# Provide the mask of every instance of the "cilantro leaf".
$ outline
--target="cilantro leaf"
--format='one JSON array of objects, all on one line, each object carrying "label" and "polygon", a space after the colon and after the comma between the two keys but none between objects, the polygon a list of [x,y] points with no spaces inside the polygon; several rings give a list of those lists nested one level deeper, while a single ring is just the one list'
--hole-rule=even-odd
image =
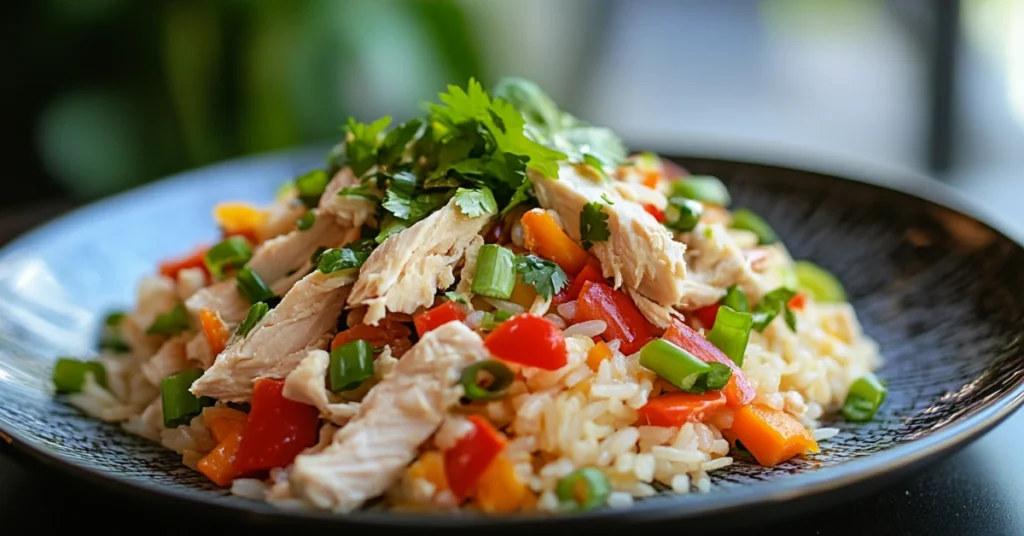
[{"label": "cilantro leaf", "polygon": [[603,205],[599,202],[594,201],[586,204],[580,214],[580,221],[579,225],[584,249],[590,250],[594,242],[605,241],[610,237],[607,222],[609,215],[603,212]]},{"label": "cilantro leaf", "polygon": [[521,275],[524,282],[532,285],[544,299],[549,299],[563,289],[568,283],[568,279],[565,273],[557,264],[534,255],[516,256],[515,263],[516,271]]},{"label": "cilantro leaf", "polygon": [[388,133],[385,137],[377,151],[377,162],[379,166],[386,167],[390,167],[398,163],[401,159],[407,145],[416,135],[419,131],[423,123],[420,119],[413,119],[400,125]]},{"label": "cilantro leaf", "polygon": [[455,194],[455,202],[460,208],[462,213],[469,217],[474,218],[481,216],[494,214],[497,210],[497,203],[490,189],[486,187],[478,189],[473,189],[459,188]]},{"label": "cilantro leaf", "polygon": [[409,214],[408,219],[410,223],[414,223],[428,216],[432,213],[446,204],[452,195],[452,191],[423,193],[412,198],[409,208]]},{"label": "cilantro leaf", "polygon": [[754,308],[752,312],[753,318],[753,328],[759,332],[763,331],[779,313],[783,313],[787,324],[795,333],[796,329],[796,320],[795,316],[789,308],[787,303],[797,294],[794,290],[784,287],[780,287],[764,295],[760,301]]},{"label": "cilantro leaf", "polygon": [[389,177],[388,185],[390,190],[397,190],[401,195],[412,196],[416,189],[418,182],[418,178],[412,173],[405,171],[394,174]]},{"label": "cilantro leaf", "polygon": [[347,196],[362,197],[377,202],[381,202],[381,198],[369,192],[365,186],[360,186],[356,187],[346,187],[339,190],[337,195],[342,196]]},{"label": "cilantro leaf", "polygon": [[398,189],[394,188],[389,188],[386,193],[382,204],[383,208],[395,216],[396,218],[404,220],[409,218],[411,207],[412,197]]},{"label": "cilantro leaf", "polygon": [[514,192],[509,202],[501,212],[502,217],[512,209],[520,204],[529,202],[534,199],[530,193],[530,189],[532,186],[532,181],[525,177],[520,185]]},{"label": "cilantro leaf", "polygon": [[342,248],[333,248],[325,250],[320,256],[317,262],[317,269],[326,274],[348,269],[358,268],[362,266],[368,258],[376,245],[373,240],[360,240]]},{"label": "cilantro leaf", "polygon": [[403,219],[400,219],[390,214],[386,214],[382,220],[379,233],[377,235],[374,240],[377,244],[381,244],[388,238],[406,229],[410,226],[410,223]]},{"label": "cilantro leaf", "polygon": [[360,177],[366,173],[375,163],[377,158],[377,150],[380,136],[390,123],[391,119],[388,115],[369,124],[359,123],[353,118],[348,119],[345,149],[348,164],[355,176]]}]

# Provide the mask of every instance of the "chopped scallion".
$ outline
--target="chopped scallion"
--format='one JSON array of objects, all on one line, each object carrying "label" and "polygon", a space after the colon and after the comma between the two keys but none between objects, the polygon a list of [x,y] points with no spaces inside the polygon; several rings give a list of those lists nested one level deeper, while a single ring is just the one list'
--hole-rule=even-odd
[{"label": "chopped scallion", "polygon": [[711,370],[706,374],[699,376],[697,380],[688,392],[699,394],[711,390],[719,390],[724,388],[728,383],[732,374],[732,369],[726,364],[715,362],[708,363]]},{"label": "chopped scallion", "polygon": [[794,268],[799,287],[806,290],[814,300],[824,303],[829,302],[843,302],[847,300],[845,291],[839,280],[831,273],[817,265],[808,261],[796,261]]},{"label": "chopped scallion", "polygon": [[492,313],[491,312],[485,313],[480,325],[480,329],[484,331],[492,331],[498,327],[503,322],[514,316],[509,311],[497,310]]},{"label": "chopped scallion", "polygon": [[52,379],[56,392],[60,394],[81,392],[85,381],[86,373],[92,373],[94,380],[100,385],[106,388],[106,370],[102,363],[95,361],[86,361],[70,358],[59,358],[55,364],[52,375]]},{"label": "chopped scallion", "polygon": [[239,271],[236,277],[236,282],[237,288],[240,294],[251,303],[264,302],[276,297],[274,293],[263,281],[258,274],[253,271],[250,267],[246,266]]},{"label": "chopped scallion", "polygon": [[762,218],[748,209],[741,208],[736,210],[732,213],[733,220],[732,227],[736,229],[740,229],[749,231],[757,235],[758,239],[760,245],[772,244],[779,241],[778,236],[768,223]]},{"label": "chopped scallion", "polygon": [[333,393],[355,389],[368,379],[372,378],[374,373],[373,356],[373,348],[369,343],[363,340],[357,340],[348,343],[334,350],[330,354],[329,376],[330,386]]},{"label": "chopped scallion", "polygon": [[737,285],[728,287],[726,295],[721,301],[721,305],[728,307],[737,312],[750,312],[750,303],[748,298],[744,291]]},{"label": "chopped scallion", "polygon": [[236,331],[236,335],[239,337],[245,337],[270,310],[270,306],[264,302],[257,302],[250,307],[245,319],[241,322]]},{"label": "chopped scallion", "polygon": [[127,352],[129,348],[122,335],[121,328],[121,324],[126,315],[124,312],[117,311],[111,313],[106,316],[102,328],[98,346],[102,350],[109,350],[115,352]]},{"label": "chopped scallion", "polygon": [[665,225],[671,229],[678,232],[688,232],[694,229],[703,213],[703,205],[698,201],[681,197],[672,197],[668,201],[665,211]]},{"label": "chopped scallion", "polygon": [[673,195],[676,196],[708,203],[724,207],[726,207],[732,202],[727,188],[718,178],[711,176],[689,176],[672,182]]},{"label": "chopped scallion", "polygon": [[556,493],[563,510],[574,511],[586,511],[604,506],[611,492],[610,486],[607,478],[601,470],[593,467],[586,467],[577,470],[562,478],[557,484]]},{"label": "chopped scallion", "polygon": [[305,231],[310,229],[315,224],[316,218],[316,213],[312,211],[307,211],[302,217],[297,220],[296,224],[297,228],[301,231]]},{"label": "chopped scallion", "polygon": [[147,329],[146,334],[153,335],[170,336],[185,331],[190,328],[190,323],[187,308],[179,301],[169,312],[158,315],[151,326]]},{"label": "chopped scallion", "polygon": [[742,366],[745,351],[753,324],[753,318],[751,314],[737,311],[723,304],[718,310],[714,325],[707,338],[713,344],[738,366]]},{"label": "chopped scallion", "polygon": [[295,184],[299,198],[307,208],[311,208],[317,206],[320,198],[325,190],[330,178],[326,170],[321,169],[317,169],[306,173],[295,179]]},{"label": "chopped scallion", "polygon": [[887,389],[873,373],[868,373],[855,381],[851,386],[842,408],[842,413],[846,420],[853,422],[866,422],[871,420],[887,396]]},{"label": "chopped scallion", "polygon": [[708,374],[711,370],[711,366],[697,358],[685,350],[664,339],[657,339],[646,344],[640,351],[639,364],[644,367],[654,372],[674,386],[685,391],[691,391],[702,375]]},{"label": "chopped scallion", "polygon": [[168,428],[175,428],[181,425],[186,425],[206,407],[213,405],[214,400],[207,397],[198,397],[189,391],[192,384],[203,375],[203,371],[197,368],[188,370],[163,378],[160,386],[164,425]]},{"label": "chopped scallion", "polygon": [[[485,401],[498,399],[503,396],[514,380],[514,375],[510,368],[497,360],[486,360],[475,363],[464,369],[461,375],[460,383],[464,390],[464,396],[471,400]],[[481,382],[486,382],[482,386]]]},{"label": "chopped scallion", "polygon": [[[770,324],[772,320],[785,309],[788,309],[788,302],[797,294],[794,290],[784,287],[779,287],[765,295],[753,310],[752,314],[753,318],[753,327],[756,331],[761,332]],[[789,326],[795,331],[795,316],[790,312],[788,314],[787,325],[792,320],[793,324]]]},{"label": "chopped scallion", "polygon": [[487,244],[480,247],[477,259],[476,269],[472,281],[472,292],[478,295],[501,299],[508,299],[512,294],[514,288],[516,276],[515,265],[515,256],[511,250],[494,244]]},{"label": "chopped scallion", "polygon": [[252,250],[247,240],[240,236],[232,236],[212,247],[206,252],[204,260],[208,270],[216,279],[223,279],[231,272],[239,269],[247,263],[252,257]]}]

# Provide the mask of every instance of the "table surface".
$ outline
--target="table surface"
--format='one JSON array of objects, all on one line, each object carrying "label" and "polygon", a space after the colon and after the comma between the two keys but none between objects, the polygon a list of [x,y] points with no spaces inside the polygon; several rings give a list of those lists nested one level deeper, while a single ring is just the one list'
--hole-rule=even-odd
[{"label": "table surface", "polygon": [[[927,467],[920,472],[864,498],[854,498],[840,505],[771,526],[758,526],[756,533],[770,533],[777,529],[789,535],[876,534],[925,535],[1024,535],[1024,459],[1018,450],[1024,437],[1024,412],[1018,412],[986,435],[952,456]],[[102,488],[70,477],[30,459],[9,445],[0,441],[0,527],[17,527],[19,533],[56,533],[62,529],[81,529],[89,522],[99,520],[98,512],[117,512],[117,524],[106,528],[129,526],[130,519],[145,523],[147,534],[174,534],[209,530],[221,534],[241,532],[252,535],[262,532],[258,526],[225,525],[223,520],[196,514],[184,516],[145,502],[138,497]],[[65,210],[66,206],[58,204],[4,213],[0,219],[0,245],[22,231]],[[677,529],[679,525],[650,528]]]}]

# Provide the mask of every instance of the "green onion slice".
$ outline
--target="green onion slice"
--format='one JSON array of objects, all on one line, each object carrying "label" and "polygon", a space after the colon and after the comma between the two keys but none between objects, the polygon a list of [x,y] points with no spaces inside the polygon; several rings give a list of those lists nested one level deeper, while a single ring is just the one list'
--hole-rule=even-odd
[{"label": "green onion slice", "polygon": [[607,478],[601,470],[593,467],[585,467],[571,473],[559,481],[556,488],[556,493],[562,509],[572,511],[586,511],[604,506],[610,494],[611,489]]},{"label": "green onion slice", "polygon": [[816,302],[845,302],[847,298],[846,293],[840,281],[832,274],[823,268],[809,261],[796,261],[794,268],[799,287],[807,291]]},{"label": "green onion slice", "polygon": [[842,413],[846,420],[853,422],[866,422],[871,420],[887,396],[887,389],[873,373],[868,373],[855,381],[851,386],[842,408]]},{"label": "green onion slice", "polygon": [[158,315],[151,326],[147,329],[146,334],[153,335],[170,336],[187,330],[191,327],[189,319],[188,312],[183,303],[179,302],[169,312]]},{"label": "green onion slice", "polygon": [[723,304],[718,310],[715,322],[707,338],[713,344],[734,362],[738,366],[742,366],[745,351],[748,343],[751,330],[753,326],[753,318],[751,314],[737,311]]},{"label": "green onion slice", "polygon": [[231,272],[239,269],[247,263],[252,257],[252,250],[247,240],[240,236],[232,236],[212,247],[206,252],[204,260],[208,270],[216,279],[224,279]]},{"label": "green onion slice", "polygon": [[511,250],[494,244],[488,244],[480,247],[477,259],[476,269],[472,282],[472,292],[478,295],[501,299],[508,299],[512,294],[516,279],[515,262],[515,256]]},{"label": "green onion slice", "polygon": [[700,394],[706,391],[719,390],[724,388],[728,383],[732,374],[732,370],[729,366],[722,363],[714,362],[708,363],[710,370],[707,374],[699,376],[694,384],[689,390],[690,393]]},{"label": "green onion slice", "polygon": [[676,387],[687,392],[692,392],[700,377],[711,372],[711,366],[697,358],[685,350],[664,339],[657,339],[648,343],[641,349],[639,361],[640,365],[652,371]]},{"label": "green onion slice", "polygon": [[160,386],[164,425],[168,428],[174,428],[181,425],[186,425],[206,407],[213,405],[214,400],[207,397],[197,397],[189,391],[192,384],[203,375],[203,371],[197,368],[188,370],[163,378]]},{"label": "green onion slice", "polygon": [[698,201],[681,197],[672,197],[668,201],[665,211],[665,225],[672,230],[679,232],[688,232],[693,230],[698,223],[703,212],[703,205]]},{"label": "green onion slice", "polygon": [[[769,325],[774,318],[784,310],[788,310],[788,302],[797,294],[794,290],[784,287],[779,287],[765,295],[757,305],[752,312],[753,320],[753,327],[756,331],[761,332]],[[790,311],[787,315],[787,325],[791,320],[794,324],[790,326],[795,332],[795,318]]]},{"label": "green onion slice", "polygon": [[357,340],[348,343],[330,352],[329,377],[330,387],[333,392],[340,392],[354,389],[358,387],[365,381],[373,377],[374,372],[373,357],[373,348],[366,340]]},{"label": "green onion slice", "polygon": [[509,367],[496,360],[484,360],[465,368],[461,374],[460,383],[464,390],[464,396],[471,400],[487,401],[501,398],[512,384],[514,379],[514,374]]},{"label": "green onion slice", "polygon": [[320,198],[325,190],[329,180],[329,176],[326,170],[318,169],[306,173],[295,179],[295,186],[298,192],[299,199],[309,208],[317,206]]},{"label": "green onion slice", "polygon": [[485,313],[480,325],[480,329],[484,331],[492,331],[498,327],[503,322],[509,319],[513,316],[509,311],[497,310],[492,313],[491,312]]},{"label": "green onion slice", "polygon": [[72,358],[65,357],[57,359],[52,374],[52,379],[57,393],[62,394],[80,392],[84,385],[86,373],[92,373],[95,381],[103,387],[107,387],[106,370],[102,363],[94,361],[84,361]]},{"label": "green onion slice", "polygon": [[672,182],[673,195],[676,196],[708,203],[724,207],[726,207],[732,202],[727,188],[718,178],[711,176],[689,176]]},{"label": "green onion slice", "polygon": [[779,241],[778,236],[768,223],[762,218],[748,209],[741,208],[734,211],[733,215],[732,228],[746,230],[754,233],[757,237],[760,245],[772,244]]},{"label": "green onion slice", "polygon": [[257,302],[250,307],[245,319],[241,322],[236,331],[236,335],[239,337],[245,337],[270,310],[270,306],[265,302]]},{"label": "green onion slice", "polygon": [[126,316],[125,312],[118,311],[110,313],[106,316],[102,327],[98,346],[102,350],[109,350],[115,352],[126,352],[130,349],[123,337],[121,330],[121,323]]},{"label": "green onion slice", "polygon": [[750,312],[750,304],[749,299],[743,290],[737,285],[732,285],[727,290],[726,296],[720,301],[721,305],[728,307],[737,312]]},{"label": "green onion slice", "polygon": [[251,303],[262,302],[267,301],[275,297],[274,293],[264,282],[250,267],[246,266],[239,271],[236,277],[236,282],[237,288],[240,294]]}]

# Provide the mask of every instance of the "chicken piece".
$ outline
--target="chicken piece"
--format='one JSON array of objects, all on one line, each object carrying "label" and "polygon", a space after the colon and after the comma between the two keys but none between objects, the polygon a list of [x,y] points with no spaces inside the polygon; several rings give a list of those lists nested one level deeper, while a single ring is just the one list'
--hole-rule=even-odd
[{"label": "chicken piece", "polygon": [[686,256],[691,281],[717,289],[725,289],[735,284],[739,285],[755,304],[771,288],[765,288],[760,276],[752,269],[750,261],[725,227],[721,224],[706,224],[701,222],[692,231],[681,235],[681,239],[688,245]]},{"label": "chicken piece", "polygon": [[330,361],[330,355],[324,350],[311,350],[300,362],[296,368],[287,375],[283,391],[283,396],[291,400],[314,406],[320,410],[322,417],[340,426],[349,421],[358,412],[359,404],[355,402],[339,402],[330,400],[329,392],[326,386],[326,379]]},{"label": "chicken piece", "polygon": [[464,256],[464,263],[460,274],[460,278],[455,291],[459,294],[465,296],[471,296],[472,282],[476,267],[476,263],[480,248],[484,245],[485,242],[482,236],[475,236],[466,248]]},{"label": "chicken piece", "polygon": [[[603,212],[608,215],[607,225],[611,236],[608,240],[595,243],[590,250],[600,261],[605,276],[614,278],[615,289],[624,286],[635,290],[660,306],[671,306],[684,301],[686,288],[683,283],[687,276],[684,254],[685,246],[674,240],[670,232],[638,204],[624,199],[617,190],[609,185],[579,174],[573,166],[562,164],[558,179],[550,179],[535,173],[531,175],[540,205],[557,213],[567,234],[576,241],[581,241],[580,216],[585,205],[592,202],[601,202]],[[613,204],[605,203],[604,198],[610,200]]]},{"label": "chicken piece", "polygon": [[[322,213],[332,216],[337,223],[347,228],[358,229],[367,223],[376,224],[375,220],[377,205],[375,201],[362,196],[348,195],[338,195],[343,188],[360,187],[360,181],[353,176],[349,168],[344,168],[336,173],[326,188],[319,204]],[[383,197],[380,191],[371,183],[363,187],[367,194]]]},{"label": "chicken piece", "polygon": [[250,400],[254,381],[262,377],[285,378],[311,350],[326,348],[335,331],[338,315],[348,295],[355,276],[350,271],[331,274],[315,271],[298,282],[284,297],[278,306],[269,312],[246,337],[232,342],[216,359],[214,363],[191,387],[191,392],[198,396],[208,396],[225,401],[243,402]]},{"label": "chicken piece", "polygon": [[186,345],[186,356],[188,360],[203,369],[209,368],[214,362],[215,356],[204,333],[200,332],[193,337]]},{"label": "chicken piece", "polygon": [[427,333],[398,363],[393,374],[372,388],[364,399],[357,415],[333,437],[333,443],[319,454],[298,456],[293,465],[290,478],[292,492],[317,507],[341,513],[359,508],[365,501],[381,494],[400,478],[406,466],[414,459],[421,444],[431,437],[441,424],[450,408],[456,404],[464,392],[458,384],[459,373],[467,366],[487,358],[488,354],[479,335],[460,322],[452,321]]},{"label": "chicken piece", "polygon": [[141,371],[148,381],[155,386],[160,386],[162,379],[190,368],[186,353],[187,338],[183,336],[175,336],[164,343],[154,355],[141,365]]},{"label": "chicken piece", "polygon": [[452,199],[443,207],[411,227],[389,238],[371,254],[360,270],[360,276],[353,289],[348,302],[350,307],[368,306],[363,322],[374,326],[390,311],[412,314],[420,307],[431,305],[437,288],[448,288],[454,281],[453,268],[490,219],[486,216],[470,217],[464,215]]},{"label": "chicken piece", "polygon": [[647,320],[657,327],[664,329],[670,326],[673,318],[677,318],[682,319],[682,314],[671,307],[662,306],[650,300],[636,291],[628,288],[627,292],[632,299],[639,310]]}]

